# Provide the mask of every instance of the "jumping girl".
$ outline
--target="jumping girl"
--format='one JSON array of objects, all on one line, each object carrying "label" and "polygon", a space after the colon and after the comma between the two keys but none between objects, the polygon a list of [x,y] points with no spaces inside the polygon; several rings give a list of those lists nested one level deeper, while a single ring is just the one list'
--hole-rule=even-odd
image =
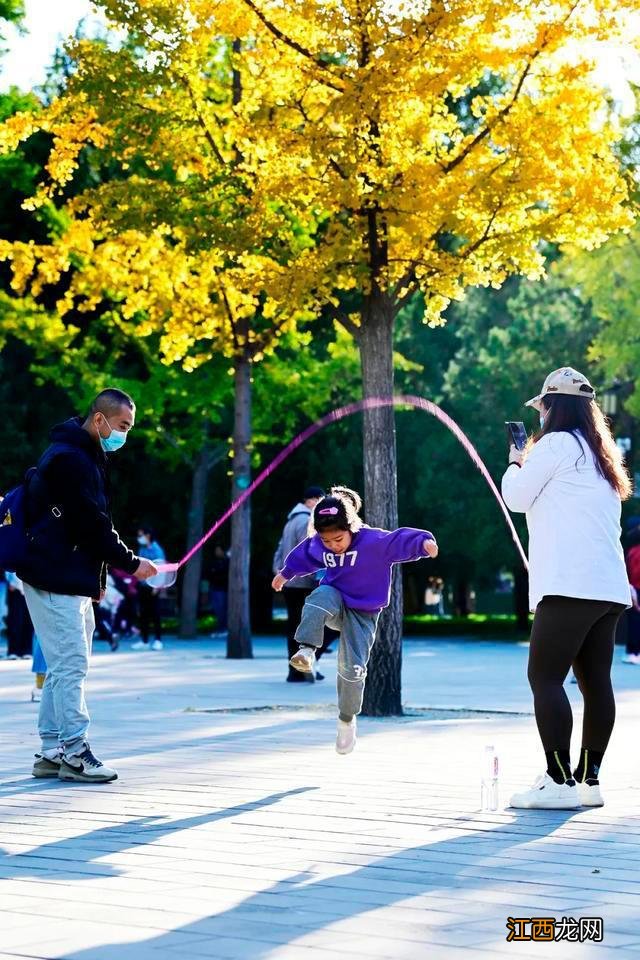
[{"label": "jumping girl", "polygon": [[339,754],[348,754],[354,749],[356,738],[356,716],[361,710],[368,663],[381,610],[389,604],[393,564],[438,556],[438,546],[432,534],[425,530],[404,527],[392,531],[366,526],[358,514],[362,504],[360,496],[352,490],[340,486],[331,488],[330,494],[319,501],[313,510],[313,534],[296,546],[287,556],[283,567],[271,584],[279,592],[291,577],[325,571],[322,583],[306,599],[300,624],[294,636],[301,649],[290,658],[291,666],[304,673],[314,672],[316,651],[322,646],[325,625],[340,632],[337,671],[338,716],[336,749]]}]

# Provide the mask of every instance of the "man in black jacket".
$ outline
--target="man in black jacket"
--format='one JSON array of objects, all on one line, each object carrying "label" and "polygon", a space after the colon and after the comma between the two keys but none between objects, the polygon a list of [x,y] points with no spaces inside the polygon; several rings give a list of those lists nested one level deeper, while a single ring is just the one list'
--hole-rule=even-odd
[{"label": "man in black jacket", "polygon": [[107,563],[145,580],[158,572],[154,564],[129,550],[113,527],[110,510],[110,487],[105,453],[114,452],[124,444],[135,419],[135,403],[126,393],[113,388],[102,391],[95,399],[85,420],[75,417],[52,429],[51,442],[28,481],[27,522],[30,536],[26,559],[17,573],[24,583],[25,599],[48,666],[40,707],[39,728],[42,746],[33,766],[33,776],[96,783],[117,780],[117,772],[94,757],[87,740],[89,718],[83,693],[95,623],[92,600],[100,600],[105,592]]}]

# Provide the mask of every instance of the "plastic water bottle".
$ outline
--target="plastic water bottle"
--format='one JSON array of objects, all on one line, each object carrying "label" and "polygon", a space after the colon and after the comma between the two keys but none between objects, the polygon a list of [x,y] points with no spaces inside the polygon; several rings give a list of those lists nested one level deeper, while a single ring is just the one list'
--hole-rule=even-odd
[{"label": "plastic water bottle", "polygon": [[498,808],[498,782],[499,764],[497,754],[493,745],[486,745],[484,752],[481,786],[481,809],[484,811],[496,811]]}]

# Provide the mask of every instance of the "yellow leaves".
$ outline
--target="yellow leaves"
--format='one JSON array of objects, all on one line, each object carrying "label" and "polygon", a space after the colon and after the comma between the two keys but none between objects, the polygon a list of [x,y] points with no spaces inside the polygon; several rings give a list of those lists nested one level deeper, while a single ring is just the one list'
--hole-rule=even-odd
[{"label": "yellow leaves", "polygon": [[138,40],[115,51],[86,40],[71,44],[76,67],[64,95],[39,114],[20,114],[0,127],[0,149],[10,150],[39,128],[52,134],[53,146],[47,169],[51,180],[32,204],[37,204],[72,177],[84,144],[92,143],[117,163],[125,176],[74,201],[70,230],[50,249],[12,248],[15,290],[41,290],[69,272],[73,280],[58,309],[91,311],[104,301],[116,304],[119,322],[142,337],[160,332],[164,357],[198,366],[207,352],[248,350],[258,358],[294,325],[350,290],[370,291],[373,277],[389,291],[404,280],[426,292],[426,322],[437,323],[447,305],[472,284],[499,285],[513,272],[538,277],[543,269],[540,241],[595,245],[632,222],[613,147],[618,133],[609,122],[605,95],[593,82],[589,39],[601,40],[621,29],[614,11],[631,6],[627,0],[591,3],[500,0],[461,0],[448,4],[408,0],[400,5],[357,0],[102,0],[102,6]]},{"label": "yellow leaves", "polygon": [[10,117],[0,125],[0,154],[10,153],[16,150],[20,144],[41,127],[41,122],[38,116],[30,112],[19,112]]}]

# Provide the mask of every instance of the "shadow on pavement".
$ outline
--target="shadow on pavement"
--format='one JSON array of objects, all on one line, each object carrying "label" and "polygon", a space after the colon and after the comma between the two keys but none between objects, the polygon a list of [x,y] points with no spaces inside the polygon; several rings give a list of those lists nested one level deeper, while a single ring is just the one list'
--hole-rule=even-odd
[{"label": "shadow on pavement", "polygon": [[24,879],[28,876],[46,876],[57,881],[64,879],[80,879],[87,877],[121,875],[121,871],[108,864],[96,862],[102,857],[143,845],[176,832],[211,823],[272,805],[288,797],[314,790],[318,787],[301,787],[295,789],[269,795],[261,799],[240,804],[222,810],[176,820],[167,820],[160,816],[143,817],[99,829],[74,837],[53,841],[32,849],[25,853],[9,854],[0,849],[0,879],[20,878]]},{"label": "shadow on pavement", "polygon": [[[459,836],[400,851],[344,873],[318,879],[313,872],[297,873],[250,896],[235,906],[147,940],[101,946],[65,953],[65,960],[134,960],[151,950],[160,957],[176,951],[178,937],[193,936],[193,945],[183,939],[181,943],[186,955],[214,960],[234,955],[242,941],[246,941],[246,956],[254,960],[270,955],[277,956],[277,948],[294,943],[306,935],[321,931],[336,922],[360,917],[368,912],[437,891],[439,896],[460,897],[460,913],[451,915],[451,922],[431,928],[446,935],[461,928],[460,916],[471,903],[470,895],[492,884],[501,889],[510,881],[496,881],[488,867],[486,875],[468,876],[468,870],[480,868],[486,858],[506,853],[537,837],[552,833],[580,811],[545,811],[553,816],[550,822],[535,825],[530,832],[522,829],[532,818],[524,816],[494,828],[479,826],[472,816],[456,818],[462,830]],[[360,953],[368,935],[375,943],[376,931],[367,934],[365,926],[357,933]],[[504,892],[504,924],[511,910],[508,892]],[[454,857],[462,853],[471,860],[456,869]],[[415,924],[427,925],[422,910],[415,909]],[[571,847],[577,852],[588,849],[588,843],[575,842]],[[506,926],[496,927],[494,939],[506,936]],[[553,874],[544,874],[536,878],[540,884],[553,879]],[[398,939],[398,956],[402,956],[402,947],[406,940]],[[568,900],[575,898],[575,891],[567,890]],[[224,940],[233,941],[230,953]],[[482,923],[482,913],[477,913],[475,921]],[[471,923],[475,917],[467,916],[463,922]],[[420,933],[415,933],[414,946],[420,939]],[[434,945],[421,942],[424,950]],[[391,928],[386,936],[393,938],[394,932]],[[522,860],[522,869],[526,870],[527,862]],[[438,908],[434,897],[433,910]],[[494,936],[489,930],[487,940]],[[336,944],[340,935],[335,931]]]}]

